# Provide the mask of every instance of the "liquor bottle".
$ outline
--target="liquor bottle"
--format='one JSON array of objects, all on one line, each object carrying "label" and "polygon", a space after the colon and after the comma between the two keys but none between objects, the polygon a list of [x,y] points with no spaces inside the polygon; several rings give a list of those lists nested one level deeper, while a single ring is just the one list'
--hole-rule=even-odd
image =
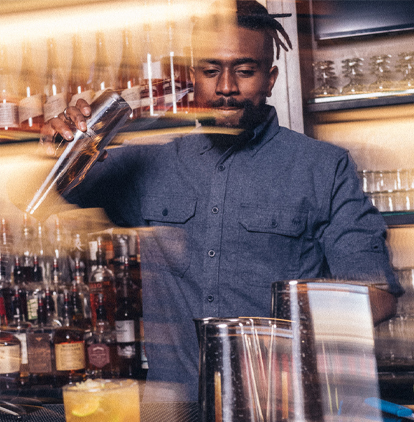
[{"label": "liquor bottle", "polygon": [[56,315],[59,320],[62,320],[63,316],[64,296],[65,292],[70,292],[70,285],[62,281],[60,277],[60,272],[58,262],[56,258],[53,259],[52,282],[50,288],[52,297],[54,304]]},{"label": "liquor bottle", "polygon": [[[17,290],[20,300],[20,305],[24,320],[27,321],[28,319],[27,298],[27,294],[25,278],[22,269],[20,265],[20,261],[19,256],[16,255],[14,260],[13,277],[13,285],[15,290]],[[13,300],[12,303],[12,312],[14,312],[13,305]],[[16,293],[13,292],[13,299]]]},{"label": "liquor bottle", "polygon": [[45,88],[44,86],[45,101],[43,105],[44,117],[45,122],[58,115],[66,108],[66,88],[57,57],[56,46],[55,40],[53,38],[49,38],[47,42],[48,44],[47,60],[46,79]]},{"label": "liquor bottle", "polygon": [[56,311],[56,307],[55,302],[53,296],[53,290],[51,290],[50,286],[46,284],[44,291],[44,296],[43,300],[44,310],[46,320],[45,325],[55,327],[62,326],[62,322],[58,317]]},{"label": "liquor bottle", "polygon": [[[50,280],[51,267],[53,262],[51,246],[46,232],[42,224],[38,221],[37,226],[36,234],[34,237],[32,251],[33,249],[33,267],[34,265],[34,257],[37,256],[37,263],[40,271],[37,276],[39,282],[42,282],[44,280]],[[36,277],[33,273],[33,278],[37,278]]]},{"label": "liquor bottle", "polygon": [[72,320],[69,292],[66,291],[64,297],[63,318],[62,327],[56,328],[53,341],[54,345],[56,380],[58,387],[66,384],[84,380],[86,364],[85,359],[85,348],[84,331],[74,326]]},{"label": "liquor bottle", "polygon": [[131,32],[128,28],[123,31],[123,47],[122,56],[118,72],[118,88],[121,92],[121,96],[126,100],[133,111],[129,119],[135,119],[141,116],[140,107],[140,69],[138,65],[137,58],[133,53],[131,38]]},{"label": "liquor bottle", "polygon": [[0,137],[2,132],[7,130],[14,129],[14,130],[18,128],[18,97],[15,91],[15,81],[13,81],[13,73],[8,63],[7,52],[5,46],[0,46]]},{"label": "liquor bottle", "polygon": [[20,129],[27,131],[39,132],[43,123],[43,111],[42,84],[38,72],[36,72],[32,59],[32,51],[30,43],[26,41],[23,42],[22,63],[19,79],[19,121]]},{"label": "liquor bottle", "polygon": [[81,328],[85,330],[86,326],[82,309],[82,303],[77,287],[76,281],[72,281],[71,294],[70,298],[71,300],[72,322],[75,327]]},{"label": "liquor bottle", "polygon": [[47,324],[47,317],[44,300],[42,294],[38,294],[37,319],[37,324],[27,330],[28,363],[30,375],[30,381],[31,385],[53,385],[53,341],[52,343],[54,330],[52,326]]},{"label": "liquor bottle", "polygon": [[141,369],[140,335],[139,322],[139,313],[133,303],[130,292],[130,281],[126,275],[122,281],[122,287],[115,316],[115,324],[117,347],[118,362],[120,370],[120,376],[130,378],[140,378],[142,374]]},{"label": "liquor bottle", "polygon": [[0,391],[11,389],[16,389],[18,386],[20,377],[21,357],[21,344],[19,339],[7,330],[7,324],[3,318],[3,314],[0,324],[1,324],[0,329]]},{"label": "liquor bottle", "polygon": [[114,85],[113,80],[112,69],[108,59],[107,51],[106,50],[104,33],[99,31],[96,34],[96,55],[94,64],[94,68],[92,82],[92,88],[94,92],[94,98],[98,97],[104,90],[109,88],[113,89]]},{"label": "liquor bottle", "polygon": [[95,326],[91,336],[86,340],[87,356],[87,369],[88,375],[94,378],[113,378],[119,376],[119,370],[117,362],[116,336],[108,321],[104,304],[104,299],[102,294],[98,294],[98,298],[97,317]]},{"label": "liquor bottle", "polygon": [[116,307],[116,292],[114,276],[107,266],[105,256],[105,251],[102,243],[102,239],[98,238],[97,247],[97,266],[96,270],[92,272],[89,281],[90,300],[92,317],[92,325],[95,326],[96,322],[96,314],[98,303],[98,298],[100,293],[103,294],[105,308],[109,322],[112,327],[114,326],[114,311]]},{"label": "liquor bottle", "polygon": [[88,267],[88,263],[87,248],[84,238],[81,233],[77,232],[73,232],[71,236],[71,247],[68,256],[69,266],[71,279],[75,278],[74,271],[75,273],[75,263],[77,259],[80,267],[80,271],[84,280],[89,280]]},{"label": "liquor bottle", "polygon": [[33,269],[33,254],[34,256],[33,247],[33,229],[31,225],[28,217],[25,212],[23,221],[22,232],[21,260],[21,269],[23,281],[27,284],[27,281],[32,279],[33,275],[32,273]]},{"label": "liquor bottle", "polygon": [[68,85],[68,101],[70,106],[75,106],[78,99],[82,98],[90,104],[92,102],[93,92],[87,82],[88,76],[82,53],[82,42],[79,34],[74,34],[72,40],[72,62]]},{"label": "liquor bottle", "polygon": [[90,328],[92,323],[91,319],[91,315],[90,294],[89,287],[84,283],[83,276],[80,270],[80,263],[78,258],[75,259],[75,264],[74,283],[76,283],[77,293],[79,298],[81,309],[83,316],[85,326],[86,330]]},{"label": "liquor bottle", "polygon": [[27,344],[27,329],[32,326],[29,322],[25,322],[24,315],[22,309],[20,296],[19,291],[16,286],[15,289],[12,306],[13,306],[13,320],[8,326],[7,330],[11,332],[14,336],[18,338],[21,344],[21,355],[20,378],[20,384],[25,385],[28,383],[29,379],[28,361]]},{"label": "liquor bottle", "polygon": [[163,111],[163,103],[162,99],[163,95],[162,86],[162,79],[161,62],[153,51],[154,51],[151,35],[151,28],[148,22],[144,26],[144,51],[142,60],[143,66],[143,75],[140,95],[141,101],[141,115],[145,117],[158,115],[160,111]]},{"label": "liquor bottle", "polygon": [[59,275],[62,280],[67,284],[70,280],[69,266],[68,259],[67,248],[65,244],[64,238],[61,230],[59,218],[56,218],[55,223],[55,229],[52,244],[52,257],[57,259],[58,266],[60,274]]},{"label": "liquor bottle", "polygon": [[7,325],[8,322],[12,320],[13,314],[12,309],[12,305],[13,291],[11,287],[11,283],[10,278],[7,278],[6,267],[3,263],[3,256],[0,252],[0,302],[1,314],[4,315],[3,321]]},{"label": "liquor bottle", "polygon": [[26,286],[27,313],[27,321],[32,323],[36,322],[38,314],[38,298],[43,288],[43,280],[42,269],[38,263],[38,259],[37,255],[34,255],[33,262],[34,262],[32,275],[32,279],[28,279]]},{"label": "liquor bottle", "polygon": [[1,231],[0,252],[2,255],[2,260],[4,267],[5,265],[6,277],[7,279],[11,279],[11,276],[13,264],[13,246],[14,242],[12,234],[10,230],[9,225],[6,219],[2,217],[1,222]]}]

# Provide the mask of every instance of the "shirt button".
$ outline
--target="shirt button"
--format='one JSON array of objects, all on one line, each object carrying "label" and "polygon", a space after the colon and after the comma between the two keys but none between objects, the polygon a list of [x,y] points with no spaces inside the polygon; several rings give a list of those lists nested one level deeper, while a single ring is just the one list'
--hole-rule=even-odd
[{"label": "shirt button", "polygon": [[212,213],[217,214],[219,211],[218,207],[214,206],[212,209]]},{"label": "shirt button", "polygon": [[168,210],[166,207],[164,210],[163,208],[162,214],[163,216],[167,216],[168,214]]},{"label": "shirt button", "polygon": [[212,295],[208,295],[207,299],[209,302],[213,302],[214,300],[214,296]]},{"label": "shirt button", "polygon": [[218,168],[219,171],[224,171],[225,170],[225,166],[223,165],[219,165]]},{"label": "shirt button", "polygon": [[208,254],[210,257],[214,257],[216,253],[215,252],[214,250],[210,250],[209,249]]}]

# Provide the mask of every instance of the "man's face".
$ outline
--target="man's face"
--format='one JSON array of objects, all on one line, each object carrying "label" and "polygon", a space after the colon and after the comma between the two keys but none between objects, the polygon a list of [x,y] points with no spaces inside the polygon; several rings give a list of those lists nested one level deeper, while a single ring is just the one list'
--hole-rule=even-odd
[{"label": "man's face", "polygon": [[231,26],[222,31],[210,32],[204,36],[206,42],[198,43],[194,50],[195,66],[191,71],[191,75],[194,86],[195,103],[198,107],[211,109],[216,125],[237,128],[247,128],[256,126],[263,119],[261,112],[277,78],[277,67],[269,68],[270,52],[265,50],[265,35],[261,32],[235,26]]}]

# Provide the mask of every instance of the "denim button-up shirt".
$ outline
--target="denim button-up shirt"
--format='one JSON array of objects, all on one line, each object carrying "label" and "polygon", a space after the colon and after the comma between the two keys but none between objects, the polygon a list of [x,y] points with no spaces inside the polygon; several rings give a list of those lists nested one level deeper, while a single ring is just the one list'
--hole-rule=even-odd
[{"label": "denim button-up shirt", "polygon": [[146,344],[150,369],[149,378],[181,383],[188,388],[182,399],[197,400],[198,346],[192,319],[201,317],[270,316],[271,286],[274,281],[303,278],[332,277],[375,281],[387,279],[391,293],[400,294],[401,289],[392,272],[385,243],[386,228],[381,216],[361,190],[355,167],[346,150],[305,136],[279,126],[275,110],[269,106],[268,119],[251,133],[245,133],[230,145],[226,136],[220,137],[204,134],[202,129],[163,145],[136,145],[110,150],[109,156],[102,164],[98,162],[69,200],[85,207],[103,207],[111,219],[120,226],[141,227],[140,233],[143,280],[143,302]]}]

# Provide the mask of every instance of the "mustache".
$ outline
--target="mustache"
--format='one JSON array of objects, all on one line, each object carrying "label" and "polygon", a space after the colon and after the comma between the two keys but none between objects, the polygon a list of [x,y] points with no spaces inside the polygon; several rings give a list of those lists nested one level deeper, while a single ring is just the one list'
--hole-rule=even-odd
[{"label": "mustache", "polygon": [[232,97],[226,98],[221,97],[223,98],[217,99],[219,100],[209,102],[208,105],[209,107],[214,108],[228,107],[237,108],[241,108],[239,109],[245,108],[247,102],[243,101],[238,101]]}]

